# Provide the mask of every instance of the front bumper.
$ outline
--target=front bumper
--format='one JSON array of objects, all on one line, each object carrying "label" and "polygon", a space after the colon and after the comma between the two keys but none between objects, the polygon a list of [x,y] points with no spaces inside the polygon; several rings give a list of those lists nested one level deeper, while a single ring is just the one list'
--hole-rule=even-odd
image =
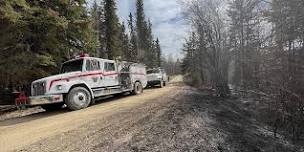
[{"label": "front bumper", "polygon": [[161,83],[161,80],[151,80],[153,81],[148,81],[148,85],[157,85]]},{"label": "front bumper", "polygon": [[63,95],[46,95],[42,96],[33,96],[29,98],[29,105],[33,106],[40,105],[51,104],[56,103],[60,103],[64,101],[63,99]]}]

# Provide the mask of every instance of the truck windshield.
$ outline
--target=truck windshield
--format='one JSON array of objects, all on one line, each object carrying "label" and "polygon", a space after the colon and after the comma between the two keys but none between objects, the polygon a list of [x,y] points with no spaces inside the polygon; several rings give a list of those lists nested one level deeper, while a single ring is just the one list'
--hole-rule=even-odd
[{"label": "truck windshield", "polygon": [[147,74],[160,73],[160,70],[159,69],[155,69],[153,70],[149,70],[148,69]]},{"label": "truck windshield", "polygon": [[76,60],[64,63],[62,66],[60,74],[61,73],[66,73],[73,72],[82,71],[83,65],[83,61],[82,59],[80,60]]}]

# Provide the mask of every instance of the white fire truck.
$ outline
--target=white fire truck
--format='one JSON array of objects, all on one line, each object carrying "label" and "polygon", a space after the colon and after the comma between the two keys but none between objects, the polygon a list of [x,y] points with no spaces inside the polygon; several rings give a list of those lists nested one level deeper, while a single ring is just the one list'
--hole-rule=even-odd
[{"label": "white fire truck", "polygon": [[80,57],[64,63],[59,74],[34,81],[31,86],[32,95],[29,99],[28,104],[31,106],[39,105],[46,110],[53,110],[61,108],[65,104],[70,110],[79,110],[87,107],[101,97],[110,95],[126,93],[129,92],[135,95],[143,93],[143,88],[147,87],[146,68],[143,64],[124,62],[118,62],[111,60],[96,58],[85,56],[80,56]]}]

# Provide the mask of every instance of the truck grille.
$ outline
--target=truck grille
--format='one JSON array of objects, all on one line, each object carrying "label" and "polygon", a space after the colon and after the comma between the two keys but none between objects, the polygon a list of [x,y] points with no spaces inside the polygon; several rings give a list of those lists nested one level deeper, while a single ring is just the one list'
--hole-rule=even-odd
[{"label": "truck grille", "polygon": [[32,89],[32,95],[34,96],[38,96],[45,95],[46,89],[46,82],[37,82],[33,84]]}]

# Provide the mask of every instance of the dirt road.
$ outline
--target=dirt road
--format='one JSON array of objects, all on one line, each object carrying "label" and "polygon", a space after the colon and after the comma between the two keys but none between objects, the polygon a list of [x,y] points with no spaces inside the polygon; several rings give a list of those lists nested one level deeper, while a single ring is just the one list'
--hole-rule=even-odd
[{"label": "dirt road", "polygon": [[138,151],[283,151],[298,151],[302,147],[295,147],[282,139],[274,139],[268,129],[257,122],[251,114],[250,110],[246,110],[245,105],[239,103],[234,99],[224,100],[212,97],[191,87],[180,85],[173,85],[160,89],[147,89],[142,95],[107,99],[96,105],[80,111],[70,112],[63,110],[58,112],[52,113],[43,112],[28,116],[4,121],[0,122],[0,152],[11,151],[41,152],[56,151]]}]

